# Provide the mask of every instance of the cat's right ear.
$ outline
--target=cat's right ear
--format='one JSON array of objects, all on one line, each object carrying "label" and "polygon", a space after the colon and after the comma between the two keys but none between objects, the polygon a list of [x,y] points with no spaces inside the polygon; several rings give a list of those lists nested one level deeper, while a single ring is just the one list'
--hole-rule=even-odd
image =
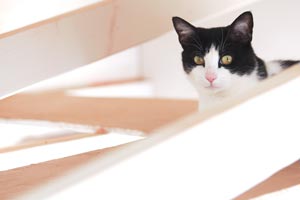
[{"label": "cat's right ear", "polygon": [[192,25],[183,19],[179,17],[172,17],[173,25],[179,37],[179,40],[181,44],[188,42],[189,38],[193,37],[194,36],[196,32],[196,28]]},{"label": "cat's right ear", "polygon": [[249,11],[243,13],[228,27],[230,27],[229,38],[235,41],[243,43],[248,43],[252,41],[253,27],[253,17],[251,12]]}]

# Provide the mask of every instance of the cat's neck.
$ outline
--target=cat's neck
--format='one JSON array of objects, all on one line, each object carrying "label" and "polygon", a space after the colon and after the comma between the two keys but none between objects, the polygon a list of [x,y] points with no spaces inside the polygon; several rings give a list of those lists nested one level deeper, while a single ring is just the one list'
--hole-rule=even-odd
[{"label": "cat's neck", "polygon": [[202,87],[196,86],[198,92],[199,98],[199,110],[207,109],[223,103],[242,94],[246,92],[250,89],[256,86],[258,82],[259,82],[267,77],[267,73],[265,64],[262,59],[257,58],[259,59],[256,66],[254,71],[252,73],[245,75],[241,76],[235,75],[232,76],[232,85],[226,89],[222,90],[223,91],[213,90],[209,90]]},{"label": "cat's neck", "polygon": [[224,95],[214,94],[208,94],[206,95],[202,93],[200,94],[199,92],[199,103],[198,107],[199,111],[202,111],[206,109],[209,109],[216,106],[217,105],[221,104],[228,99],[229,99],[230,95],[222,96]]},{"label": "cat's neck", "polygon": [[255,70],[257,74],[258,78],[258,79],[262,80],[268,77],[267,67],[265,61],[260,58],[259,57],[255,55],[256,62],[256,66]]}]

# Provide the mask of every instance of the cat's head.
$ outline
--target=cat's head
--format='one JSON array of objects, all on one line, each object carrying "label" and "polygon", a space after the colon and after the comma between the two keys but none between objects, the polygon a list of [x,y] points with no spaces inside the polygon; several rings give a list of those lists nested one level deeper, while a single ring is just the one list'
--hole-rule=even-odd
[{"label": "cat's head", "polygon": [[233,23],[225,27],[209,28],[210,29],[195,27],[186,21],[178,17],[173,17],[173,25],[179,37],[179,41],[183,49],[182,56],[182,60],[185,71],[197,87],[205,88],[203,89],[216,92],[225,90],[238,83],[235,81],[243,76],[251,74],[257,64],[256,57],[251,45],[253,26],[253,18],[251,12],[245,12],[238,17]]}]

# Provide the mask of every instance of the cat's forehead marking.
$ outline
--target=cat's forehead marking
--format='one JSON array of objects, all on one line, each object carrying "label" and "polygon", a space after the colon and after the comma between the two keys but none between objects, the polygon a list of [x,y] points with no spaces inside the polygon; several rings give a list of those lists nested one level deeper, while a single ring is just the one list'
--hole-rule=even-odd
[{"label": "cat's forehead marking", "polygon": [[219,52],[216,46],[215,45],[211,45],[211,46],[208,51],[204,57],[205,63],[205,67],[208,68],[212,69],[216,69],[218,68],[219,58]]}]

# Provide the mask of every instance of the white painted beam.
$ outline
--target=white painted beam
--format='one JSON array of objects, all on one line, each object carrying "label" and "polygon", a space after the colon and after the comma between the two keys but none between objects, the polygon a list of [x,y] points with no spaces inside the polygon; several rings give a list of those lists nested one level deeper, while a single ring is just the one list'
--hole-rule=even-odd
[{"label": "white painted beam", "polygon": [[86,9],[90,7],[100,3],[102,4],[108,2],[103,0],[73,0],[69,1],[51,0],[25,0],[27,1],[19,0],[1,0],[0,5],[0,38],[15,34],[16,33],[43,24],[49,23],[49,21],[64,17],[70,15],[83,9]]}]

